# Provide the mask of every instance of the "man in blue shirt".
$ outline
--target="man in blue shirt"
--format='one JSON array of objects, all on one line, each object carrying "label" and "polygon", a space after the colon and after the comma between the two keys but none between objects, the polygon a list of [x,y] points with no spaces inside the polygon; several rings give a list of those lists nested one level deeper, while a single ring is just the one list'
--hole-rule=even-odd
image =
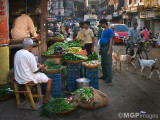
[{"label": "man in blue shirt", "polygon": [[100,48],[101,60],[102,70],[103,76],[100,78],[107,80],[104,82],[109,83],[113,82],[112,81],[112,50],[113,34],[113,30],[108,27],[108,25],[107,20],[103,19],[101,20],[99,21],[101,22],[99,22],[102,27],[103,29],[104,27],[104,31],[102,33],[100,40]]},{"label": "man in blue shirt", "polygon": [[130,41],[130,47],[131,51],[130,55],[133,56],[134,54],[134,44],[136,44],[141,37],[140,31],[137,29],[138,25],[138,23],[134,23],[134,26],[133,27],[129,29],[128,35],[130,40],[129,43]]}]

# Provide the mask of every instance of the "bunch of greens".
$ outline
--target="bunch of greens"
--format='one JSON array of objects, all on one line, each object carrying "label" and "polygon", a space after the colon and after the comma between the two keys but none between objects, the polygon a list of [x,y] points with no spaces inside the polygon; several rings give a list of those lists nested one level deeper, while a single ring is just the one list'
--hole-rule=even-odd
[{"label": "bunch of greens", "polygon": [[62,49],[68,49],[68,45],[67,47],[66,43],[61,42],[57,42],[55,43],[47,49],[52,50],[54,50],[55,47],[62,47]]},{"label": "bunch of greens", "polygon": [[68,48],[73,47],[82,47],[81,42],[78,40],[74,41],[70,41],[65,44],[68,46]]},{"label": "bunch of greens", "polygon": [[93,99],[94,96],[93,91],[91,88],[82,88],[77,90],[72,94],[75,95],[80,94],[81,100],[89,101]]},{"label": "bunch of greens", "polygon": [[71,53],[64,53],[63,56],[63,60],[84,60],[88,59],[88,57],[83,55]]},{"label": "bunch of greens", "polygon": [[64,112],[72,109],[75,107],[72,103],[67,103],[67,100],[64,98],[56,98],[54,99],[53,99],[47,103],[43,106],[40,114],[42,116],[50,116],[50,117],[55,114],[60,112]]},{"label": "bunch of greens", "polygon": [[14,93],[14,90],[10,89],[11,88],[0,87],[0,98],[2,98],[10,94]]},{"label": "bunch of greens", "polygon": [[96,52],[94,52],[88,56],[88,61],[97,60],[98,60],[98,56]]},{"label": "bunch of greens", "polygon": [[42,52],[42,55],[49,55],[54,54],[54,50],[50,50]]},{"label": "bunch of greens", "polygon": [[47,71],[48,70],[55,70],[64,69],[65,67],[66,66],[56,65],[55,66],[55,62],[54,59],[50,59],[52,60],[45,61]]}]

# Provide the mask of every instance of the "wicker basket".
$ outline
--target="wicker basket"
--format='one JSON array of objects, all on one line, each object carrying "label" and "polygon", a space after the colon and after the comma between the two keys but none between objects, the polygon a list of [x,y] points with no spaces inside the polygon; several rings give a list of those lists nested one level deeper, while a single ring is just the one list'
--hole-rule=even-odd
[{"label": "wicker basket", "polygon": [[90,65],[84,64],[84,67],[87,68],[96,68],[100,65],[98,64],[94,65]]},{"label": "wicker basket", "polygon": [[74,108],[67,111],[56,113],[62,115],[71,113],[72,112],[78,107],[78,103],[77,106],[76,104]]},{"label": "wicker basket", "polygon": [[57,70],[47,70],[45,67],[43,70],[43,73],[48,74],[56,74],[61,72],[61,69]]},{"label": "wicker basket", "polygon": [[12,98],[14,94],[12,93],[10,94],[9,94],[5,96],[2,98],[0,98],[0,102],[3,101],[7,100]]},{"label": "wicker basket", "polygon": [[63,54],[59,54],[55,55],[42,55],[43,57],[48,58],[62,58]]},{"label": "wicker basket", "polygon": [[74,60],[76,61],[72,60],[65,60],[63,61],[67,63],[76,64],[81,63],[87,61],[85,60]]},{"label": "wicker basket", "polygon": [[46,41],[49,41],[60,42],[64,42],[64,39],[61,39],[57,37],[50,37],[46,39],[48,40]]}]

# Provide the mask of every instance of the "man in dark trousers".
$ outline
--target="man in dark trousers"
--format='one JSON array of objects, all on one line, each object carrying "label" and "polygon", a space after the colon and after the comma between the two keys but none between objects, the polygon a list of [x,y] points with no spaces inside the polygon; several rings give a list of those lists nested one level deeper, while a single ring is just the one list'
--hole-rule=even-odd
[{"label": "man in dark trousers", "polygon": [[101,61],[102,69],[103,77],[102,75],[101,79],[105,79],[106,81],[104,82],[109,83],[113,82],[112,81],[112,47],[113,37],[113,33],[112,29],[108,27],[108,25],[107,20],[103,19],[101,20],[99,21],[101,22],[99,22],[102,27],[103,29],[104,27],[104,31],[102,33],[100,40],[100,47]]}]

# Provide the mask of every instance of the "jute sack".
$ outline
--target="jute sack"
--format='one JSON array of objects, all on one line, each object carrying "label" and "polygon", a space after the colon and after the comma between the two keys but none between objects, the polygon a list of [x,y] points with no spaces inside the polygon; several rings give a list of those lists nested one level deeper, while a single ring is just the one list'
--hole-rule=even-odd
[{"label": "jute sack", "polygon": [[90,101],[84,101],[83,99],[83,101],[80,99],[78,99],[79,108],[80,107],[86,109],[96,109],[106,106],[108,103],[108,99],[107,95],[98,90],[95,89],[91,87],[91,89],[92,89],[94,94],[94,98]]}]

